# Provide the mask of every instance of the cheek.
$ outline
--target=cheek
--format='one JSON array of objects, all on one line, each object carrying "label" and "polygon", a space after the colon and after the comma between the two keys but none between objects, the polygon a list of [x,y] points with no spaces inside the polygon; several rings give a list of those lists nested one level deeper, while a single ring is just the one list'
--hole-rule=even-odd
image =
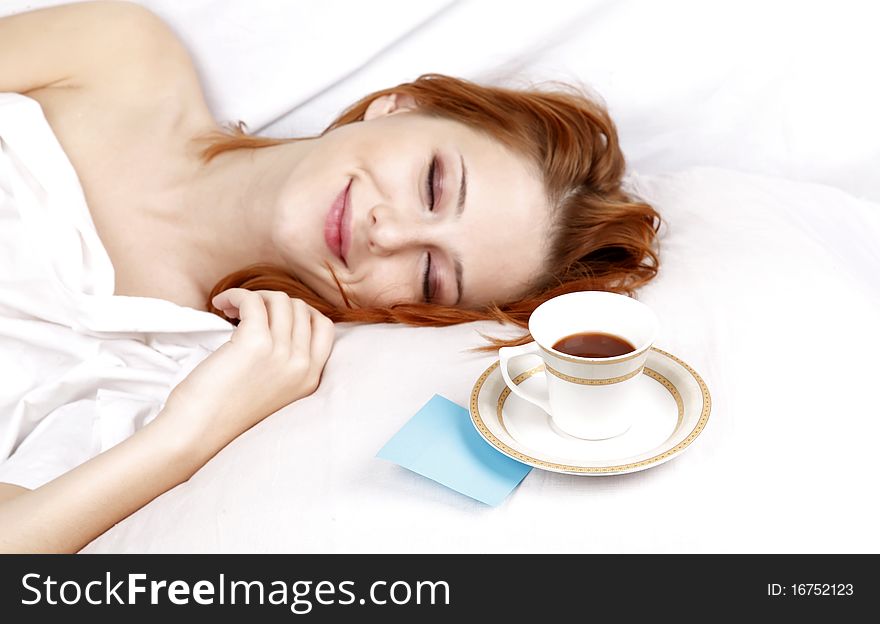
[{"label": "cheek", "polygon": [[280,257],[289,265],[295,265],[299,263],[298,258],[302,250],[302,225],[297,224],[288,210],[282,206],[273,216],[271,227],[272,244]]},{"label": "cheek", "polygon": [[350,170],[354,167],[362,167],[364,163],[371,163],[374,159],[382,157],[382,147],[381,142],[377,147],[376,142],[381,140],[365,130],[359,128],[360,123],[353,123],[335,130],[321,138],[321,144],[312,156],[314,169],[325,171],[334,171]]}]

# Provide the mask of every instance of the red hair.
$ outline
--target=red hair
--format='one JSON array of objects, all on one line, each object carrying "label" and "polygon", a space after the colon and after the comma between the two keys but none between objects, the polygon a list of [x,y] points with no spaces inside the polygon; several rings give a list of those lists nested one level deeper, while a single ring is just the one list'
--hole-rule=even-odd
[{"label": "red hair", "polygon": [[[493,320],[526,328],[530,313],[544,301],[565,293],[584,290],[605,290],[629,295],[657,275],[659,260],[654,248],[661,218],[650,205],[627,195],[620,186],[626,166],[614,124],[604,107],[570,85],[557,85],[557,89],[515,89],[483,85],[438,74],[424,74],[416,80],[370,94],[346,109],[324,132],[363,119],[367,106],[378,96],[395,93],[413,97],[420,113],[460,122],[489,135],[534,163],[542,176],[546,193],[555,214],[543,276],[516,301],[494,302],[472,309],[421,303],[401,303],[386,307],[354,307],[328,264],[346,305],[340,308],[323,299],[283,267],[261,264],[242,268],[219,281],[211,291],[207,305],[210,311],[227,319],[210,301],[218,292],[234,287],[283,291],[291,297],[300,298],[336,322],[396,322],[419,326],[441,326],[481,320]],[[215,132],[199,138],[208,142],[200,153],[205,162],[228,150],[261,148],[298,140],[248,136],[240,123],[228,132]],[[514,340],[485,337],[491,344],[476,350],[492,351],[501,346],[523,344],[532,338],[527,334]]]}]

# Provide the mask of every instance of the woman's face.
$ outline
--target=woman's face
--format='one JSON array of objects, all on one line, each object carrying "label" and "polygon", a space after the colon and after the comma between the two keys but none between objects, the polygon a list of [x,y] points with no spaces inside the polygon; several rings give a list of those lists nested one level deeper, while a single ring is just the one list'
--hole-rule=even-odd
[{"label": "woman's face", "polygon": [[[344,301],[323,262],[329,262],[345,290],[362,306],[386,306],[396,303],[426,302],[472,308],[493,301],[500,303],[517,298],[541,272],[545,258],[550,215],[542,184],[524,159],[491,138],[457,122],[424,116],[413,112],[412,101],[393,95],[374,99],[361,122],[345,125],[309,142],[310,148],[282,187],[273,229],[274,244],[293,274],[327,300],[341,306]],[[332,205],[348,189],[339,231]]]}]

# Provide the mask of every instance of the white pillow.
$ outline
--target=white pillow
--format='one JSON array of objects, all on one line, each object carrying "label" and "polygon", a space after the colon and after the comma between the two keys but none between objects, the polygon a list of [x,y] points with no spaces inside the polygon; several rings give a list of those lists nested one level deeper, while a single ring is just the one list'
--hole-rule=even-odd
[{"label": "white pillow", "polygon": [[[359,3],[336,0],[300,0],[296,2],[215,0],[136,0],[162,16],[190,48],[201,75],[209,105],[220,122],[244,120],[252,131],[278,136],[301,136],[320,132],[342,109],[368,93],[433,72],[516,86],[551,78],[584,83],[607,101],[632,169],[641,173],[675,171],[695,165],[711,165],[835,185],[855,195],[880,201],[880,92],[874,59],[880,58],[880,39],[875,36],[880,6],[851,0],[830,4],[793,1],[726,0],[722,2],[625,0],[619,2],[548,0],[538,3],[506,3],[502,11],[493,0],[403,2],[399,0]],[[58,0],[9,0],[0,7],[0,15],[62,2]]]},{"label": "white pillow", "polygon": [[838,186],[852,194],[880,201],[880,91],[874,59],[880,58],[880,40],[873,31],[880,18],[880,6],[850,0],[831,4],[787,1],[729,0],[720,2],[627,0],[611,3],[550,0],[539,3],[509,3],[499,12],[494,2],[459,2],[344,80],[308,102],[292,101],[293,112],[265,129],[274,136],[294,136],[319,132],[347,105],[371,92],[413,79],[424,72],[440,72],[477,80],[519,86],[550,79],[583,83],[604,98],[618,126],[623,148],[633,170],[642,173],[669,172],[696,165],[710,165]]}]

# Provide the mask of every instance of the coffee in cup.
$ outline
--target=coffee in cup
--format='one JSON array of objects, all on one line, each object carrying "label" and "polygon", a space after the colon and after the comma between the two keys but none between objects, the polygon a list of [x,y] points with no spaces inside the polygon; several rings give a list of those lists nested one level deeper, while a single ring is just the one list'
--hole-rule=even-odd
[{"label": "coffee in cup", "polygon": [[[643,369],[659,327],[659,320],[648,306],[627,296],[601,291],[580,291],[555,297],[538,306],[529,318],[529,330],[535,342],[516,347],[504,347],[499,350],[500,367],[504,381],[515,395],[538,406],[548,414],[556,428],[568,435],[587,440],[600,440],[614,437],[628,431],[638,404],[633,386]],[[533,356],[543,361],[548,398],[514,384],[509,371],[510,359]]]}]

